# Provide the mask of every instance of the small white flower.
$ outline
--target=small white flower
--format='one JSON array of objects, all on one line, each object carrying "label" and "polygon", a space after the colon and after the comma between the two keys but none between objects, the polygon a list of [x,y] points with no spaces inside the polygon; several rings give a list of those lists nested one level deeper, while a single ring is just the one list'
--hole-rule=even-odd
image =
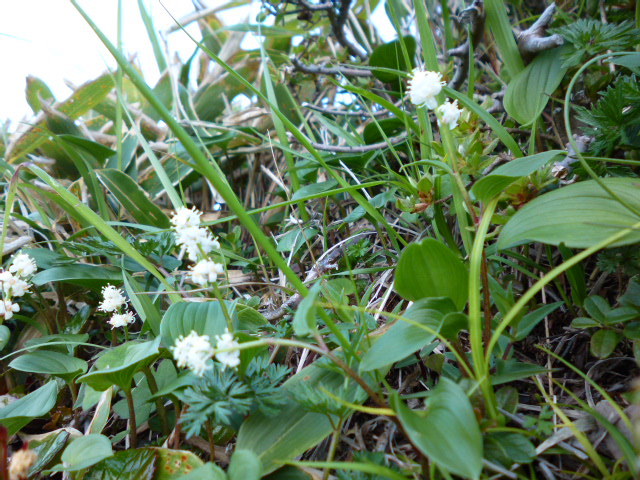
[{"label": "small white flower", "polygon": [[98,309],[104,312],[113,312],[117,310],[126,304],[126,299],[123,295],[122,291],[114,286],[109,284],[102,289],[103,301],[99,306]]},{"label": "small white flower", "polygon": [[179,208],[171,219],[171,222],[175,229],[178,231],[184,228],[193,227],[200,227],[200,220],[201,212],[194,208],[190,209],[183,207]]},{"label": "small white flower", "polygon": [[19,312],[20,308],[18,304],[14,303],[10,300],[2,300],[0,303],[0,316],[4,316],[5,320],[12,318],[13,314]]},{"label": "small white flower", "polygon": [[12,297],[19,297],[24,295],[28,290],[30,286],[28,283],[14,275],[10,272],[6,271],[2,271],[0,274],[0,288],[7,296]]},{"label": "small white flower", "polygon": [[457,100],[451,103],[447,100],[445,103],[437,108],[438,118],[439,125],[445,125],[452,129],[456,127],[462,111],[462,109],[458,109]]},{"label": "small white flower", "polygon": [[37,266],[33,258],[26,254],[20,253],[14,257],[12,263],[9,268],[9,271],[16,274],[19,277],[25,278],[31,275],[36,272]]},{"label": "small white flower", "polygon": [[206,255],[215,249],[219,249],[220,245],[218,241],[214,239],[209,230],[205,228],[192,227],[186,227],[176,231],[176,243],[185,248],[189,259],[196,262],[198,258],[202,254]]},{"label": "small white flower", "polygon": [[202,376],[205,370],[212,368],[211,364],[207,361],[213,356],[214,351],[209,340],[209,336],[205,335],[199,336],[196,331],[191,331],[187,337],[180,336],[176,341],[174,346],[170,348],[179,368],[188,367],[196,376]]},{"label": "small white flower", "polygon": [[216,352],[216,358],[224,365],[233,368],[237,367],[240,363],[240,352],[237,348],[239,347],[239,343],[234,339],[234,335],[226,329],[224,334],[216,336],[217,343],[216,345],[216,349],[234,349],[236,350],[232,350],[221,352]]},{"label": "small white flower", "polygon": [[193,282],[202,286],[213,283],[217,280],[217,276],[224,273],[224,269],[223,265],[209,260],[202,260],[191,268],[190,277]]},{"label": "small white flower", "polygon": [[114,314],[108,322],[112,327],[112,329],[115,328],[123,327],[134,322],[135,318],[133,313],[129,311],[122,314]]},{"label": "small white flower", "polygon": [[412,103],[418,106],[425,106],[429,109],[435,109],[437,106],[437,101],[435,97],[441,92],[442,87],[447,83],[441,80],[442,76],[439,72],[414,70],[413,76],[409,82],[408,94]]}]

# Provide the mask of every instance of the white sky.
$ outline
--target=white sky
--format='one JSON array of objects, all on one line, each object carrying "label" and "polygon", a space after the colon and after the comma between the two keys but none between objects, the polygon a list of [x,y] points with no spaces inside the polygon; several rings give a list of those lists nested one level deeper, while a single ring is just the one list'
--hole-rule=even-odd
[{"label": "white sky", "polygon": [[[67,98],[72,91],[65,84],[66,79],[77,86],[97,77],[109,67],[115,69],[115,62],[85,21],[68,0],[0,0],[0,58],[2,62],[0,77],[0,123],[11,118],[13,130],[17,122],[31,117],[31,111],[25,99],[26,76],[31,75],[44,80],[59,101]],[[146,30],[140,16],[137,0],[123,0],[123,44],[127,57],[135,53],[148,83],[153,85],[158,78],[158,71]],[[116,40],[117,22],[117,0],[79,0],[82,7],[114,44]],[[183,32],[177,31],[168,35],[168,42],[171,53],[170,60],[175,52],[185,61],[193,52],[194,44]],[[155,30],[164,32],[175,23],[158,0],[145,0],[146,9],[153,15]],[[190,0],[163,0],[164,6],[178,19],[195,10]],[[228,24],[234,24],[245,19],[247,14],[234,9],[218,14],[222,21]],[[380,22],[388,22],[383,9],[378,8],[374,15],[374,22],[380,29]],[[227,4],[229,0],[206,0],[205,4],[210,7]],[[196,38],[200,37],[196,23],[187,28]]]}]

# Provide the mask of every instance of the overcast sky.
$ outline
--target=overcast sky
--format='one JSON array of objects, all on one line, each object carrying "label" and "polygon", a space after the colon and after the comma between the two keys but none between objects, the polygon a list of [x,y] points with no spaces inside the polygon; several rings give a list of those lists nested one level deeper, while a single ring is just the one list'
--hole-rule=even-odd
[{"label": "overcast sky", "polygon": [[[0,123],[11,118],[13,130],[18,121],[31,118],[31,111],[25,99],[26,76],[32,75],[45,81],[58,100],[66,99],[72,91],[65,84],[66,79],[77,86],[95,78],[109,67],[114,68],[115,62],[88,25],[68,0],[0,0],[0,48],[2,63],[0,79]],[[123,41],[125,52],[128,56],[135,53],[148,83],[154,84],[159,74],[148,37],[140,16],[137,0],[123,0]],[[82,7],[115,44],[117,24],[117,0],[78,0]],[[185,60],[192,54],[194,47],[193,43],[181,30],[168,35],[169,50]],[[156,30],[164,32],[175,23],[158,0],[144,0],[148,10],[152,14]],[[191,0],[163,0],[164,6],[178,19],[194,10]],[[245,19],[249,11],[236,9],[222,12],[218,15],[224,23],[232,25]],[[386,33],[392,32],[385,15],[381,7],[374,14],[374,24]],[[227,4],[230,0],[207,0],[203,2],[209,7]],[[199,39],[197,24],[193,24],[187,29]]]}]

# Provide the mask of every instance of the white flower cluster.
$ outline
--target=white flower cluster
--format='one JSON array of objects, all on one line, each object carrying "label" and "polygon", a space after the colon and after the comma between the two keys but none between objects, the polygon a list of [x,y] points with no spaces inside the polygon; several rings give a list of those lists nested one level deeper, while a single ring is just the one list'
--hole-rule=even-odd
[{"label": "white flower cluster", "polygon": [[[178,367],[182,368],[187,367],[197,376],[202,376],[206,370],[211,369],[212,365],[209,361],[214,355],[215,351],[212,346],[208,335],[198,335],[193,329],[186,337],[179,336],[171,350]],[[240,345],[235,340],[233,334],[226,330],[224,334],[216,336],[217,345],[216,349],[230,350],[216,353],[216,358],[226,367],[236,368],[240,362],[240,352],[236,348]]]},{"label": "white flower cluster", "polygon": [[439,106],[436,98],[440,93],[446,82],[442,81],[442,75],[438,72],[415,70],[409,82],[408,94],[412,103],[417,106],[424,106],[429,109],[435,110],[438,118],[438,122],[440,126],[446,126],[450,129],[457,127],[462,110],[458,108],[457,100],[452,103],[448,100],[443,104]]},{"label": "white flower cluster", "polygon": [[36,264],[33,258],[28,255],[23,253],[18,253],[13,259],[8,270],[0,270],[0,289],[2,293],[2,299],[0,302],[0,315],[6,320],[12,318],[13,314],[20,311],[20,306],[13,301],[16,297],[24,296],[29,290],[30,285],[26,280],[36,272],[37,268]]},{"label": "white flower cluster", "polygon": [[209,230],[200,226],[200,220],[201,212],[194,208],[190,209],[182,207],[176,211],[171,221],[174,228],[176,237],[176,243],[181,246],[191,261],[197,262],[190,270],[189,278],[198,285],[202,286],[206,286],[215,282],[220,274],[224,274],[224,266],[209,259],[209,254],[214,250],[220,248],[220,244],[212,235]]},{"label": "white flower cluster", "polygon": [[208,229],[200,227],[200,219],[201,213],[196,209],[189,209],[185,207],[181,207],[172,218],[171,222],[174,228],[176,237],[176,243],[186,252],[189,259],[195,262],[200,258],[209,254],[212,250],[221,248],[219,242],[213,237]]},{"label": "white flower cluster", "polygon": [[102,288],[103,302],[98,306],[98,310],[108,313],[114,313],[108,321],[112,329],[115,328],[123,327],[134,322],[135,318],[133,312],[129,311],[121,312],[121,309],[126,306],[127,301],[121,290],[110,284]]}]

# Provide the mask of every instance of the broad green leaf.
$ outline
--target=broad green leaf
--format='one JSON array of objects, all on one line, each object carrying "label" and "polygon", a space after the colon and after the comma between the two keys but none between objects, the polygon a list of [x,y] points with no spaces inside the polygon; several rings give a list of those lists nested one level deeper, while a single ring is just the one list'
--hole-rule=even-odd
[{"label": "broad green leaf", "polygon": [[594,319],[600,323],[605,323],[608,315],[611,310],[611,308],[607,300],[600,296],[596,295],[592,295],[585,299],[584,306],[585,311]]},{"label": "broad green leaf", "polygon": [[58,392],[56,381],[51,381],[40,388],[0,409],[0,423],[7,428],[9,435],[13,435],[33,419],[45,415],[55,406]]},{"label": "broad green leaf", "polygon": [[95,390],[100,391],[108,390],[112,385],[116,385],[125,391],[130,389],[133,376],[139,369],[151,363],[157,355],[160,338],[155,340],[140,343],[128,342],[112,349],[100,356],[88,373],[78,378],[77,381],[81,383],[85,383]]},{"label": "broad green leaf", "polygon": [[69,432],[63,429],[62,429],[56,433],[52,432],[41,442],[29,441],[29,448],[35,451],[37,455],[37,461],[29,468],[29,477],[32,478],[38,473],[48,466],[65,446],[70,436]]},{"label": "broad green leaf", "polygon": [[109,419],[111,412],[111,402],[113,395],[114,387],[111,387],[101,393],[99,400],[96,405],[95,412],[93,413],[93,417],[85,432],[88,433],[102,433]]},{"label": "broad green leaf", "polygon": [[194,453],[184,450],[174,450],[166,448],[150,448],[157,456],[158,461],[156,475],[153,480],[173,480],[179,476],[190,473],[194,470],[203,466],[205,464]]},{"label": "broad green leaf", "polygon": [[[528,203],[511,218],[501,232],[497,245],[500,250],[530,242],[539,242],[555,245],[562,243],[569,247],[580,248],[588,248],[637,223],[640,219],[615,200],[594,181],[590,180],[566,186],[544,194]],[[602,181],[618,195],[635,208],[640,209],[640,198],[637,178],[602,178]],[[616,242],[612,243],[610,247],[632,244],[640,241],[640,230],[635,230]]]},{"label": "broad green leaf", "polygon": [[32,373],[57,376],[68,382],[77,376],[87,371],[88,366],[86,361],[75,357],[54,351],[43,350],[39,350],[34,352],[24,354],[14,359],[9,365],[9,367],[20,371]]},{"label": "broad green leaf", "polygon": [[[333,393],[346,383],[342,375],[314,363],[305,368],[285,382],[282,387],[282,391],[287,397],[287,402],[276,415],[254,414],[244,421],[239,431],[236,448],[240,450],[250,450],[261,460],[264,475],[272,472],[281,466],[280,461],[294,458],[319,443],[333,431],[331,423],[326,415],[310,411],[297,403],[288,393],[299,388],[302,383],[314,389],[322,387]],[[351,382],[351,386],[355,391],[355,398],[349,399],[354,403],[362,403],[366,398],[366,394]]]},{"label": "broad green leaf", "polygon": [[537,55],[535,59],[508,84],[503,103],[506,111],[513,118],[523,125],[528,125],[537,119],[547,104],[551,94],[556,90],[566,72],[567,68],[562,66],[561,53],[562,47],[548,50]]},{"label": "broad green leaf", "polygon": [[318,307],[314,304],[317,301],[321,286],[321,282],[317,282],[309,291],[309,293],[300,303],[296,310],[292,324],[296,335],[302,337],[312,335],[317,333]]},{"label": "broad green leaf", "polygon": [[[455,311],[455,307],[449,298],[426,298],[417,301],[405,311],[403,315],[374,343],[363,357],[361,363],[361,370],[369,371],[388,366],[421,349],[434,340],[442,325],[445,315]],[[426,326],[429,330],[420,327]]]},{"label": "broad green leaf", "polygon": [[536,449],[528,438],[521,434],[509,432],[491,432],[485,440],[485,456],[490,460],[501,464],[508,468],[515,463],[524,464],[531,463],[536,456]]},{"label": "broad green leaf", "polygon": [[4,349],[8,342],[10,338],[11,333],[9,329],[6,325],[0,325],[0,352]]},{"label": "broad green leaf", "polygon": [[55,97],[45,82],[39,78],[29,75],[26,79],[27,86],[26,91],[26,99],[34,114],[39,112],[42,108],[41,99],[48,103],[55,102]]},{"label": "broad green leaf", "polygon": [[259,480],[261,477],[262,466],[260,460],[255,453],[249,450],[236,449],[232,455],[227,473],[229,480]]},{"label": "broad green leaf", "polygon": [[76,471],[87,468],[99,462],[104,459],[113,455],[113,452],[110,440],[106,436],[99,434],[89,434],[76,439],[65,449],[61,456],[62,464],[57,466],[52,469],[54,471]]},{"label": "broad green leaf", "polygon": [[600,329],[593,334],[591,338],[590,347],[591,353],[595,356],[602,359],[611,355],[617,346],[620,340],[620,335],[616,332],[612,330]]},{"label": "broad green leaf", "polygon": [[534,311],[527,314],[514,326],[512,335],[515,341],[523,340],[539,322],[549,315],[563,304],[563,302],[556,302],[541,307]]},{"label": "broad green leaf", "polygon": [[122,171],[115,169],[101,169],[96,172],[100,180],[110,193],[113,194],[123,208],[125,214],[131,216],[133,220],[141,224],[154,226],[160,228],[170,228],[170,221],[166,214],[150,200],[145,192],[132,178]]},{"label": "broad green leaf", "polygon": [[432,238],[427,238],[421,242],[411,244],[403,250],[398,263],[394,285],[395,289],[403,298],[413,301],[430,297],[447,297],[453,300],[457,310],[461,310],[467,302],[467,286],[468,272],[461,260],[446,245]]},{"label": "broad green leaf", "polygon": [[37,273],[32,279],[32,283],[37,286],[41,286],[47,283],[54,282],[59,282],[68,283],[98,290],[109,283],[118,283],[122,281],[122,273],[120,269],[108,267],[103,265],[77,264],[57,266]]},{"label": "broad green leaf", "polygon": [[[216,335],[221,335],[227,327],[227,323],[223,312],[218,301],[210,301],[208,302],[184,302],[171,305],[164,315],[160,327],[160,335],[162,339],[162,345],[167,348],[173,346],[178,337],[182,336],[186,337],[191,331],[195,331],[200,335],[208,335],[210,340],[213,341]],[[231,309],[232,305],[230,302],[226,302],[227,309],[235,323],[237,326],[237,313]]]},{"label": "broad green leaf", "polygon": [[473,186],[471,190],[475,197],[482,202],[487,202],[504,191],[509,186],[521,178],[529,175],[551,162],[555,157],[567,153],[560,150],[553,150],[529,156],[518,158],[496,169],[486,176],[477,181]]},{"label": "broad green leaf", "polygon": [[225,472],[221,468],[216,465],[212,463],[208,462],[202,466],[192,471],[191,473],[178,477],[178,480],[227,480],[227,476]]},{"label": "broad green leaf", "polygon": [[426,402],[426,410],[418,411],[409,409],[395,393],[391,398],[391,404],[412,444],[438,466],[461,477],[478,479],[482,470],[483,448],[482,436],[472,407],[464,390],[450,379],[443,377]]},{"label": "broad green leaf", "polygon": [[[369,58],[369,65],[372,67],[379,67],[384,69],[397,70],[401,72],[409,72],[413,70],[415,64],[407,65],[402,51],[402,47],[399,40],[395,40],[388,43],[380,45],[374,49]],[[375,77],[380,80],[388,83],[393,82],[399,78],[399,75],[391,72],[380,70],[374,68],[372,72]],[[416,47],[416,39],[412,36],[405,36],[403,40],[407,48],[410,58],[413,60]]]},{"label": "broad green leaf", "polygon": [[304,186],[297,190],[291,198],[291,200],[296,200],[308,196],[313,195],[331,190],[335,188],[339,184],[333,179],[331,179],[323,182],[313,183]]},{"label": "broad green leaf", "polygon": [[93,466],[83,478],[83,480],[154,480],[157,467],[157,455],[150,449],[142,448],[119,451],[114,455],[106,458]]}]

